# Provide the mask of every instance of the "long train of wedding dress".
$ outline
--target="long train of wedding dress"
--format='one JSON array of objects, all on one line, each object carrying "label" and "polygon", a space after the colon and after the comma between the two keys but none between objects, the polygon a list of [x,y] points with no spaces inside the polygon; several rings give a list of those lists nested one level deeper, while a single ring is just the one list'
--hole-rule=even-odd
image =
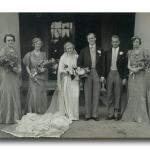
[{"label": "long train of wedding dress", "polygon": [[[67,55],[67,58],[65,53],[61,58],[58,69],[57,82],[57,88],[54,93],[52,99],[50,106],[45,114],[41,115],[34,113],[27,113],[29,114],[23,116],[22,118],[17,124],[11,125],[1,130],[3,131],[18,137],[60,137],[66,131],[69,129],[69,126],[72,122],[72,120],[78,120],[79,110],[78,112],[79,90],[79,81],[75,79],[72,81],[67,77],[62,79],[61,72],[61,67],[65,60],[65,64],[68,58],[68,65],[72,64],[72,65],[76,64],[76,57],[74,61],[71,57],[69,60]],[[74,108],[78,110],[76,111],[75,109],[75,115],[71,113],[72,114],[68,114],[68,109],[65,108],[71,105],[68,105],[68,101],[69,99],[73,104],[70,109]],[[72,96],[70,92],[66,90],[75,90],[76,92],[75,98],[66,97],[69,92],[69,96]],[[74,89],[70,86],[70,85],[74,87]],[[71,115],[74,115],[73,119]],[[69,84],[69,85],[66,84],[70,83]],[[67,111],[67,116],[66,114]]]},{"label": "long train of wedding dress", "polygon": [[7,133],[11,134],[17,137],[60,137],[66,131],[69,129],[70,120],[58,113],[54,114],[54,115],[50,113],[45,113],[44,115],[40,115],[33,113],[28,113],[28,114],[22,117],[21,121],[18,121],[18,124],[11,125],[1,130]]}]

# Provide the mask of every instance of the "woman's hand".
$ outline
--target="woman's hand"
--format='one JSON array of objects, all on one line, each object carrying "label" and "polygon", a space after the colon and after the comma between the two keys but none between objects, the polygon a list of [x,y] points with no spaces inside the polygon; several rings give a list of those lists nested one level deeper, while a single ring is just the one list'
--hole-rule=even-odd
[{"label": "woman's hand", "polygon": [[141,69],[137,67],[138,68],[130,68],[131,71],[135,73],[136,73]]},{"label": "woman's hand", "polygon": [[52,64],[56,62],[54,58],[49,59],[51,60],[46,60],[45,63],[48,64]]},{"label": "woman's hand", "polygon": [[125,86],[127,83],[127,79],[123,79],[122,81],[122,85]]},{"label": "woman's hand", "polygon": [[32,79],[36,76],[31,73],[29,73],[29,77]]},{"label": "woman's hand", "polygon": [[15,67],[13,67],[13,71],[18,74],[22,73],[21,72],[21,68]]},{"label": "woman's hand", "polygon": [[39,73],[44,73],[46,70],[46,68],[42,67],[41,67],[38,69]]},{"label": "woman's hand", "polygon": [[44,60],[43,65],[44,66],[50,63],[49,62],[48,60]]},{"label": "woman's hand", "polygon": [[51,63],[55,63],[56,62],[54,58],[51,58]]}]

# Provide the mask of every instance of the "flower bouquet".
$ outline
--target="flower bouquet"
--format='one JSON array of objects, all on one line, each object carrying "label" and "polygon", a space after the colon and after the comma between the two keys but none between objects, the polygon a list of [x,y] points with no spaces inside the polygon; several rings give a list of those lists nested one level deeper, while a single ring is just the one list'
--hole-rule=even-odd
[{"label": "flower bouquet", "polygon": [[53,58],[49,60],[42,60],[38,65],[35,72],[32,74],[32,79],[39,84],[38,79],[42,79],[41,78],[37,76],[41,74],[42,74],[48,69],[49,65],[55,62],[55,61]]},{"label": "flower bouquet", "polygon": [[77,76],[75,75],[78,75],[76,71],[77,69],[77,67],[76,66],[72,66],[71,68],[66,64],[64,64],[64,69],[67,73],[68,74],[70,75],[72,80]]},{"label": "flower bouquet", "polygon": [[9,69],[11,71],[16,72],[15,69],[16,68],[18,67],[18,55],[16,55],[16,53],[9,51],[8,51],[4,54],[6,55],[0,56],[0,66],[1,66],[6,69]]},{"label": "flower bouquet", "polygon": [[136,71],[130,71],[129,76],[133,79],[135,79],[136,74],[141,71],[145,71],[146,67],[144,61],[141,62],[140,61],[137,65],[133,65],[132,68],[138,70]]},{"label": "flower bouquet", "polygon": [[77,70],[76,71],[78,75],[82,78],[87,77],[90,71],[90,68],[88,67],[83,68],[77,67]]},{"label": "flower bouquet", "polygon": [[43,60],[38,64],[36,72],[33,74],[33,78],[34,77],[45,72],[48,68],[49,64],[55,63],[54,62],[55,60],[53,58],[49,60]]},{"label": "flower bouquet", "polygon": [[146,69],[150,68],[150,49],[148,50],[146,50],[144,49],[145,58],[144,59]]}]

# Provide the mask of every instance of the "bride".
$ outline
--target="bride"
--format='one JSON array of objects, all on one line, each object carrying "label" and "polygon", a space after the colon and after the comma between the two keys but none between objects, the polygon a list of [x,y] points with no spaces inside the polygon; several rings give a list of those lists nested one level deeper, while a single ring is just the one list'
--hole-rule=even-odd
[{"label": "bride", "polygon": [[35,113],[29,113],[26,115],[22,117],[22,118],[16,125],[10,126],[5,129],[3,129],[3,131],[14,135],[20,137],[60,137],[63,133],[69,129],[69,124],[70,124],[75,120],[79,120],[79,74],[83,71],[79,71],[82,69],[76,67],[78,55],[75,49],[73,44],[71,42],[67,42],[64,46],[64,54],[61,56],[58,68],[57,81],[57,88],[54,93],[52,99],[51,103],[48,109],[44,115],[40,115]]}]

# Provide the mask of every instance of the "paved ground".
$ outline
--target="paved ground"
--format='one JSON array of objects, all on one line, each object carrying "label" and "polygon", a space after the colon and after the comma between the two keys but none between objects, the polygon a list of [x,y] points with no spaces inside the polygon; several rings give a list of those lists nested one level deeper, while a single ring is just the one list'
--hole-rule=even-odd
[{"label": "paved ground", "polygon": [[[93,120],[87,121],[80,120],[75,122],[71,125],[69,130],[61,137],[64,138],[86,138],[150,138],[150,125],[146,124],[131,123],[127,123],[120,121],[108,121],[104,120],[98,121],[99,122]],[[5,132],[0,131],[0,138],[4,138],[5,139],[7,138],[12,139],[17,138],[9,134],[3,133]],[[5,127],[1,125],[0,127],[1,129]]]},{"label": "paved ground", "polygon": [[[81,117],[80,121],[76,121],[71,124],[70,128],[61,138],[65,139],[75,138],[126,138],[150,138],[150,124],[141,124],[132,122],[114,121],[113,120],[111,121],[105,120],[106,112],[106,108],[104,107],[102,107],[99,109],[101,121],[96,121],[92,120],[86,121],[83,120],[83,114],[84,110],[82,107],[80,110]],[[0,131],[0,138],[5,138],[14,139],[15,137],[9,134],[3,133],[5,132]],[[1,129],[7,126],[5,125],[0,125],[0,129]]]},{"label": "paved ground", "polygon": [[87,122],[83,121],[75,122],[71,125],[69,130],[61,137],[64,138],[150,138],[150,125],[133,123],[126,123],[121,121],[115,122],[117,121],[110,121],[102,120],[98,122],[92,120]]},{"label": "paved ground", "polygon": [[[90,121],[84,121],[84,107],[83,94],[81,94],[80,99],[80,121],[76,121],[71,124],[70,129],[62,136],[63,140],[65,138],[150,138],[150,124],[141,124],[128,122],[116,121],[109,121],[105,120],[106,114],[107,114],[106,107],[107,102],[105,96],[106,95],[101,96],[100,106],[99,111],[101,121],[88,120]],[[3,133],[5,132],[0,131],[0,138],[6,138],[12,139],[17,138],[9,134]],[[126,102],[126,95],[123,95],[122,102],[122,108],[125,108]],[[5,125],[0,125],[0,129],[4,128],[7,126]],[[24,102],[22,105],[24,106]],[[49,97],[51,95],[50,93]],[[22,99],[25,100],[25,98]]]}]

